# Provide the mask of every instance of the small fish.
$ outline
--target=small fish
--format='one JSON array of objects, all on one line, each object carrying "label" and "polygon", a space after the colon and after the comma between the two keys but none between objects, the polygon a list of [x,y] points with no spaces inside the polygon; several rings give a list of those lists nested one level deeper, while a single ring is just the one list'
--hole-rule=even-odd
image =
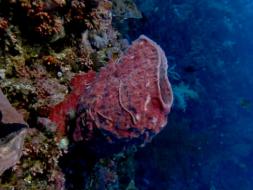
[{"label": "small fish", "polygon": [[247,109],[249,109],[250,108],[252,103],[250,102],[252,101],[243,98],[239,100],[239,104],[242,108]]},{"label": "small fish", "polygon": [[184,67],[184,71],[188,73],[193,73],[197,71],[196,67],[195,67],[192,65],[187,65],[189,66]]}]

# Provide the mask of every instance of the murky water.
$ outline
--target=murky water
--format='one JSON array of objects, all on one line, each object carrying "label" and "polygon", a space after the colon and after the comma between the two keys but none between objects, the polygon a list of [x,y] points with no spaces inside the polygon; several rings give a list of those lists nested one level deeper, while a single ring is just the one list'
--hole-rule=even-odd
[{"label": "murky water", "polygon": [[159,1],[151,0],[141,1],[137,0],[137,5],[143,14],[143,18],[137,21],[128,21],[128,28],[125,35],[133,39],[141,33],[143,33],[157,41],[165,50],[169,61],[170,69],[168,73],[174,89],[175,101],[172,112],[169,116],[169,122],[167,128],[155,138],[153,142],[139,152],[136,157],[137,161],[137,171],[136,176],[137,186],[141,189],[183,189],[238,190],[249,190],[253,188],[253,166],[252,162],[253,150],[253,81],[252,76],[253,72],[252,59],[253,44],[252,35],[253,24],[252,20],[253,16],[252,2],[239,0],[233,1],[200,1],[192,0],[188,1],[168,0]]}]

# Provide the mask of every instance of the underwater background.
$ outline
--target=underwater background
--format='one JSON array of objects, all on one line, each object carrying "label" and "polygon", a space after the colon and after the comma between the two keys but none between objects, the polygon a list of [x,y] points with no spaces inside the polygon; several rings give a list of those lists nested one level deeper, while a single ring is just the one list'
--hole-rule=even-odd
[{"label": "underwater background", "polygon": [[[253,28],[253,0],[78,0],[0,0],[0,190],[184,190],[253,190],[253,185]],[[159,44],[164,51],[168,60],[168,77],[173,90],[174,100],[165,129],[157,132],[156,128],[145,136],[137,127],[124,130],[128,136],[124,139],[118,131],[122,127],[117,125],[107,130],[105,126],[100,132],[95,126],[89,128],[85,117],[91,112],[92,96],[77,105],[84,88],[90,88],[95,75],[99,75],[102,67],[106,68],[109,61],[117,63],[121,61],[121,56],[142,33]],[[104,123],[111,118],[98,112],[102,118],[99,122]],[[111,77],[103,76],[97,84],[105,83]],[[104,107],[114,104],[107,99],[104,103]],[[124,108],[121,104],[120,83],[118,93],[119,104]],[[6,111],[11,119],[4,122]],[[149,142],[153,131],[158,134]],[[131,134],[141,134],[134,139]],[[76,93],[76,88],[81,91]]]},{"label": "underwater background", "polygon": [[167,56],[170,70],[168,72],[174,91],[175,100],[167,127],[149,144],[137,153],[136,157],[137,163],[136,180],[137,186],[144,190],[148,189],[189,190],[248,190],[253,189],[253,112],[252,107],[253,95],[253,40],[252,36],[253,26],[253,2],[249,0],[220,1],[212,0],[147,0],[143,1],[137,0],[137,5],[143,14],[143,18],[139,20],[130,20],[127,27],[123,27],[126,36],[131,39],[135,39],[141,32],[150,37],[163,47]]}]

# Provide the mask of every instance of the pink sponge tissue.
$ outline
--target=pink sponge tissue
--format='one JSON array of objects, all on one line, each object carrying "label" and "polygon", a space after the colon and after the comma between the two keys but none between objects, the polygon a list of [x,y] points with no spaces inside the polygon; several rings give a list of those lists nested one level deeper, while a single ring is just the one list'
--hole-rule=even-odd
[{"label": "pink sponge tissue", "polygon": [[50,114],[50,118],[59,128],[63,128],[66,123],[69,110],[75,110],[75,123],[73,133],[73,140],[78,141],[87,142],[97,138],[97,134],[101,134],[99,138],[104,138],[104,143],[110,144],[138,142],[140,144],[144,144],[148,142],[166,126],[167,122],[167,116],[170,112],[173,100],[173,96],[172,89],[167,74],[167,60],[164,52],[159,45],[144,35],[141,35],[118,60],[110,62],[97,73],[92,72],[78,75],[73,78],[73,91],[66,97],[65,101],[56,106]]}]

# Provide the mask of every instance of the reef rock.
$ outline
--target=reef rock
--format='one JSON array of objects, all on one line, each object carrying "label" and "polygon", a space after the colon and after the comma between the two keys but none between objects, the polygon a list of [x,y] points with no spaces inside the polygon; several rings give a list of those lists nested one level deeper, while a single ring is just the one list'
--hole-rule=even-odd
[{"label": "reef rock", "polygon": [[18,162],[20,158],[22,153],[22,149],[26,132],[27,125],[24,121],[22,115],[17,112],[11,105],[0,89],[0,175],[6,170],[13,166]]},{"label": "reef rock", "polygon": [[121,20],[123,20],[131,18],[139,19],[142,18],[142,14],[141,13],[138,9],[134,1],[132,0],[112,0],[113,7],[112,5],[113,16],[120,19]]},{"label": "reef rock", "polygon": [[75,82],[74,88],[71,94],[67,96],[66,100],[58,106],[52,113],[50,119],[59,126],[62,126],[62,122],[66,121],[66,114],[69,113],[70,108],[75,110],[76,116],[73,133],[73,140],[87,142],[96,141],[103,142],[103,144],[119,144],[123,145],[130,144],[144,144],[152,139],[152,137],[161,131],[167,123],[167,116],[170,111],[173,100],[172,90],[167,75],[167,60],[163,51],[157,44],[145,36],[142,35],[133,43],[125,53],[116,61],[112,61],[102,68],[99,73],[89,73],[80,75],[73,79]]}]

